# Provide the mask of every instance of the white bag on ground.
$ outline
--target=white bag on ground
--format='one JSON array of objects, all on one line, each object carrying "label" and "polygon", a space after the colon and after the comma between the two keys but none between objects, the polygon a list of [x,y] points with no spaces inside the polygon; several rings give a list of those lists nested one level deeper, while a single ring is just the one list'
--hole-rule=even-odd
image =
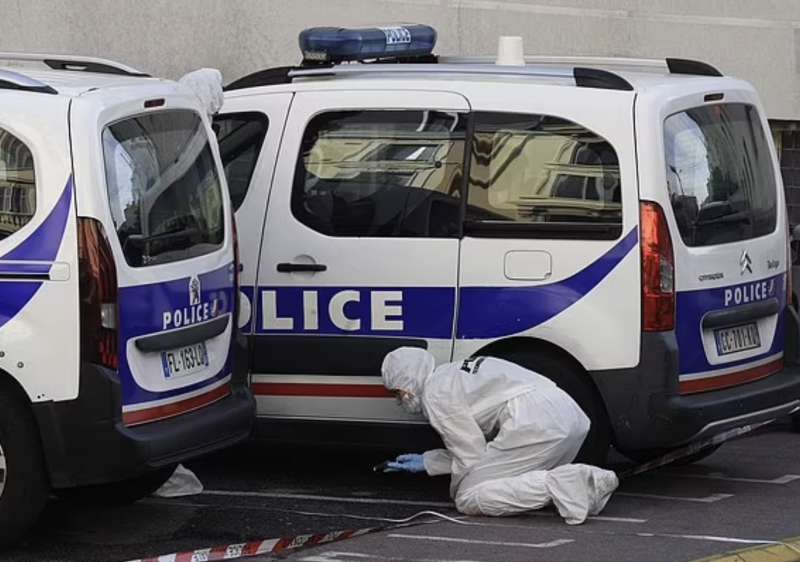
[{"label": "white bag on ground", "polygon": [[202,68],[186,74],[179,79],[179,83],[187,87],[194,92],[206,109],[209,116],[215,115],[221,108],[224,102],[223,91],[222,75],[219,70],[210,68]]},{"label": "white bag on ground", "polygon": [[175,470],[170,478],[157,490],[153,494],[154,497],[173,498],[201,494],[204,488],[198,477],[190,470],[180,464]]}]

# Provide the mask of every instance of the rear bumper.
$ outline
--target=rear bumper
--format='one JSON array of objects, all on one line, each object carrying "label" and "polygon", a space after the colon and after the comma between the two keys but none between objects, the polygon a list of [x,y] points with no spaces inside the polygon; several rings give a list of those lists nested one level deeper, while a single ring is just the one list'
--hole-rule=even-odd
[{"label": "rear bumper", "polygon": [[254,419],[255,402],[247,386],[246,375],[241,372],[234,374],[230,395],[206,407],[165,420],[133,427],[126,427],[121,420],[120,385],[115,373],[96,365],[82,364],[80,396],[74,401],[33,404],[34,409],[41,432],[45,456],[52,486],[60,488],[106,483],[135,477],[149,470],[188,460],[242,441],[250,435]]},{"label": "rear bumper", "polygon": [[617,448],[623,452],[648,449],[670,448],[733,428],[789,414],[800,406],[800,366],[796,362],[797,318],[787,316],[787,343],[785,351],[785,366],[782,371],[761,380],[720,390],[680,396],[678,389],[678,347],[673,333],[642,333],[640,364],[633,369],[593,372],[591,375],[606,405]]}]

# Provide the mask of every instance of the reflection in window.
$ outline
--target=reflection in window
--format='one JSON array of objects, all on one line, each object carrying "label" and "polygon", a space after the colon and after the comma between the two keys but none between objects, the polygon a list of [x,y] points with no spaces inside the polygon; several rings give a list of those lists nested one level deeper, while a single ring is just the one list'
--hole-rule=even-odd
[{"label": "reflection in window", "polygon": [[219,144],[221,158],[225,172],[232,205],[234,210],[238,210],[246,196],[268,127],[268,117],[258,112],[219,115],[215,117],[214,126]]},{"label": "reflection in window", "polygon": [[465,131],[463,116],[455,113],[428,111],[360,111],[327,113],[313,118],[305,132],[296,171],[291,210],[301,222],[322,233],[335,236],[408,237],[445,237],[458,235]]},{"label": "reflection in window", "polygon": [[133,266],[145,266],[172,262],[209,253],[219,248],[224,240],[223,202],[220,184],[205,128],[197,115],[184,109],[145,114],[115,123],[104,129],[103,140],[108,194],[111,213],[126,260]]},{"label": "reflection in window", "polygon": [[36,198],[34,166],[32,154],[24,143],[7,131],[0,129],[0,239],[6,238],[27,224],[32,218],[35,212]]},{"label": "reflection in window", "polygon": [[764,235],[773,231],[776,224],[776,184],[772,161],[767,142],[758,114],[754,107],[742,104],[720,104],[697,108],[670,116],[664,123],[666,175],[671,204],[682,238],[688,246],[697,246],[737,241]]},{"label": "reflection in window", "polygon": [[618,159],[613,147],[603,138],[579,125],[565,120],[547,116],[491,113],[478,113],[475,117],[475,134],[472,146],[467,220],[485,222],[550,223],[582,223],[621,224],[621,191]]}]

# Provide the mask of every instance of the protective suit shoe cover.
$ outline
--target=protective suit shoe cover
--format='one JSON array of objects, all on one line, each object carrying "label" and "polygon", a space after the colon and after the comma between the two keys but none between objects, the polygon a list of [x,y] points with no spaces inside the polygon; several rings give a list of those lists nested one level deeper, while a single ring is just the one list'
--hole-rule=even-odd
[{"label": "protective suit shoe cover", "polygon": [[193,472],[182,465],[178,465],[173,474],[160,488],[153,493],[153,496],[165,498],[173,498],[194,495],[202,493],[204,488],[201,482]]},{"label": "protective suit shoe cover", "polygon": [[614,473],[597,467],[583,464],[568,464],[556,468],[548,472],[545,483],[548,492],[559,513],[565,520],[567,524],[574,525],[583,523],[590,514],[594,515],[599,513],[605,506],[611,495],[618,485],[618,479]]}]

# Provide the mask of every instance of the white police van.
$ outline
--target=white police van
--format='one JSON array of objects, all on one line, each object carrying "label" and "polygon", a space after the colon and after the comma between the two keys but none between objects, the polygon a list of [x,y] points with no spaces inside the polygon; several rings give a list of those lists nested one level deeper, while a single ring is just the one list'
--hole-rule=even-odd
[{"label": "white police van", "polygon": [[798,318],[787,307],[787,219],[778,165],[759,97],[749,83],[722,75],[709,64],[681,59],[652,60],[532,57],[498,65],[485,58],[464,59],[432,56],[436,32],[425,25],[355,29],[316,28],[301,33],[304,65],[261,71],[231,83],[215,126],[239,224],[242,247],[242,289],[252,313],[243,327],[251,343],[252,386],[261,416],[275,433],[281,420],[314,428],[313,438],[336,440],[349,424],[370,426],[379,440],[387,427],[420,423],[397,408],[378,378],[382,357],[397,346],[426,346],[441,363],[485,354],[507,358],[550,376],[578,401],[594,422],[582,457],[600,462],[611,443],[631,456],[644,456],[740,425],[789,413],[800,405],[800,371],[796,365]]},{"label": "white police van", "polygon": [[111,501],[132,501],[160,486],[177,463],[246,438],[252,425],[254,402],[243,374],[235,374],[233,358],[238,348],[235,325],[236,268],[231,206],[206,110],[192,91],[173,82],[151,78],[113,61],[62,56],[1,53],[0,58],[0,334],[0,546],[18,538],[42,509],[50,490]]}]

